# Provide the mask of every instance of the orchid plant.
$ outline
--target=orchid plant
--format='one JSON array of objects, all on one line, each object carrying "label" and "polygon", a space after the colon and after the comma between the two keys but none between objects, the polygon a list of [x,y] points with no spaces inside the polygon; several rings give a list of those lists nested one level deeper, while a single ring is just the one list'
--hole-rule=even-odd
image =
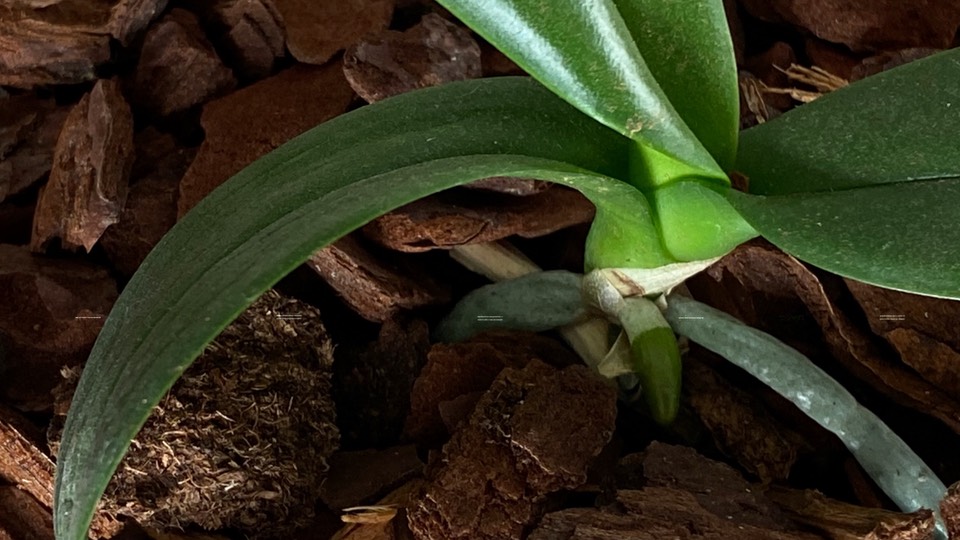
[{"label": "orchid plant", "polygon": [[[738,84],[732,45],[721,0],[438,0],[444,7],[533,75],[459,82],[412,92],[352,111],[308,131],[250,165],[207,197],[163,238],[130,281],[106,321],[84,371],[66,422],[57,467],[55,527],[58,540],[84,539],[98,500],[132,439],[160,399],[209,342],[249,304],[316,251],[388,211],[438,191],[496,175],[540,179],[577,189],[597,206],[586,244],[584,275],[528,269],[510,276],[491,269],[491,278],[516,278],[481,289],[464,299],[439,330],[442,337],[463,337],[483,310],[507,314],[504,324],[530,328],[583,328],[598,317],[625,330],[616,342],[582,338],[577,349],[598,369],[617,364],[611,375],[631,374],[639,381],[648,410],[656,420],[668,424],[677,410],[681,362],[675,334],[683,334],[748,369],[839,436],[902,509],[936,508],[944,486],[907,446],[829,377],[787,346],[716,311],[669,291],[743,242],[760,235],[795,257],[824,269],[868,283],[933,296],[960,298],[960,213],[960,154],[954,133],[960,122],[960,51],[947,51],[858,82],[740,134]],[[733,171],[749,179],[746,191],[730,187]]]}]

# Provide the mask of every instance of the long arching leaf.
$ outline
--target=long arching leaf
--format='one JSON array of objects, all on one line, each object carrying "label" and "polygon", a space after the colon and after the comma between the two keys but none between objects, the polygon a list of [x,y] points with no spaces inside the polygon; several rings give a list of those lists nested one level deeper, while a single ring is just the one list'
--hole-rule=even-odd
[{"label": "long arching leaf", "polygon": [[490,79],[454,84],[403,95],[361,109],[314,128],[251,165],[208,196],[164,237],[128,284],[105,323],[81,378],[64,430],[57,473],[54,522],[59,540],[83,540],[96,504],[131,441],[155,405],[211,339],[259,295],[316,250],[383,213],[428,194],[484,177],[502,175],[538,178],[575,186],[612,215],[630,215],[642,234],[649,235],[645,247],[653,261],[664,257],[644,197],[619,179],[626,169],[625,147],[630,141],[594,122],[528,79]]},{"label": "long arching leaf", "polygon": [[665,2],[661,0],[614,0],[647,66],[680,116],[724,170],[730,170],[735,160],[739,128],[739,92],[734,51],[722,0],[689,0],[682,2]]},{"label": "long arching leaf", "polygon": [[887,184],[843,191],[775,196],[754,196],[732,191],[728,197],[745,219],[765,237],[785,251],[805,261],[835,273],[875,285],[933,296],[960,299],[960,228],[958,222],[960,203],[960,179],[951,179]]},{"label": "long arching leaf", "polygon": [[723,172],[676,112],[648,68],[613,0],[438,0],[441,4],[557,94],[596,120],[678,161],[695,167],[709,174],[722,176]]},{"label": "long arching leaf", "polygon": [[768,195],[848,189],[861,186],[960,177],[960,157],[957,128],[960,123],[960,50],[955,48],[865,79],[795,109],[771,121],[748,130],[742,134],[736,169],[749,177],[750,193]]}]

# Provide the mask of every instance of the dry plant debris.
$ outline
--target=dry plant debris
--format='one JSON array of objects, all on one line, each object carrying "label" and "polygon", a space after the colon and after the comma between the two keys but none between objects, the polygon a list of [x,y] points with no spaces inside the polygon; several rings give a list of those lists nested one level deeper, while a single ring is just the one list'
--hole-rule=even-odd
[{"label": "dry plant debris", "polygon": [[578,192],[565,188],[555,187],[538,194],[522,197],[507,196],[462,190],[449,191],[416,201],[378,218],[362,228],[364,234],[386,247],[405,252],[420,252],[438,248],[451,248],[459,245],[490,242],[514,235],[530,238],[545,235],[576,224],[586,223],[593,219],[595,207]]},{"label": "dry plant debris", "polygon": [[0,201],[11,195],[15,195],[39,180],[51,170],[55,144],[69,110],[67,107],[58,107],[53,99],[41,99],[28,94],[0,98]]},{"label": "dry plant debris", "polygon": [[948,489],[947,495],[941,503],[941,512],[947,527],[949,538],[960,538],[960,481],[950,486]]},{"label": "dry plant debris", "polygon": [[477,405],[468,422],[443,449],[442,454],[428,469],[428,487],[408,516],[411,530],[419,540],[468,538],[475,539],[521,538],[524,531],[539,519],[551,492],[578,487],[585,481],[587,469],[612,436],[616,414],[616,391],[580,364],[557,370],[538,360],[531,360],[524,369],[505,368]]},{"label": "dry plant debris", "polygon": [[203,19],[213,27],[212,36],[224,52],[228,61],[238,74],[246,78],[259,79],[270,74],[278,60],[284,57],[286,49],[285,45],[286,37],[283,20],[273,0],[209,0],[200,4]]},{"label": "dry plant debris", "polygon": [[183,9],[174,9],[151,27],[146,34],[132,83],[134,103],[153,114],[164,116],[188,109],[218,95],[233,89],[236,82],[230,69],[224,66],[201,28],[195,15]]},{"label": "dry plant debris", "polygon": [[367,250],[355,235],[349,235],[311,255],[307,265],[322,277],[354,311],[367,320],[381,322],[396,316],[400,311],[449,303],[451,294],[449,285],[441,283],[429,276],[427,269],[407,259],[409,264],[407,268],[385,262]]},{"label": "dry plant debris", "polygon": [[404,32],[387,31],[359,42],[347,49],[344,55],[344,69],[346,77],[356,92],[368,102],[373,102],[416,89],[454,81],[481,77],[480,49],[470,32],[435,14],[428,14],[415,26]]},{"label": "dry plant debris", "polygon": [[328,1],[300,0],[274,0],[286,26],[287,47],[294,58],[301,62],[311,64],[324,64],[337,52],[355,43],[367,35],[379,32],[387,28],[391,20],[394,8],[394,0],[346,0]]},{"label": "dry plant debris", "polygon": [[[332,344],[315,308],[269,290],[220,334],[163,399],[136,438],[106,492],[104,509],[116,515],[131,516],[147,527],[162,529],[196,525],[206,529],[235,528],[252,538],[284,538],[296,528],[309,523],[330,455],[336,450],[339,438],[331,395]],[[58,391],[57,417],[51,431],[51,450],[56,451],[60,427],[79,373],[73,370]]]},{"label": "dry plant debris", "polygon": [[86,358],[102,325],[102,320],[110,310],[117,297],[116,284],[105,269],[84,261],[69,259],[50,259],[32,254],[24,247],[0,244],[0,295],[6,308],[0,311],[0,395],[6,403],[25,410],[41,410],[49,408],[52,399],[49,393],[58,380],[60,366],[67,364],[76,365]]},{"label": "dry plant debris", "polygon": [[129,176],[134,159],[132,114],[116,80],[99,80],[90,92],[84,96],[68,115],[58,139],[49,180],[40,192],[34,223],[31,249],[42,252],[51,239],[60,238],[65,248],[83,247],[89,252],[107,228],[118,220],[127,195]]},{"label": "dry plant debris", "polygon": [[211,191],[258,158],[305,131],[344,112],[354,96],[337,61],[321,67],[298,65],[224,97],[207,103],[204,108],[201,122],[206,135],[196,157],[181,182],[180,197],[178,202],[179,216],[183,215]]}]

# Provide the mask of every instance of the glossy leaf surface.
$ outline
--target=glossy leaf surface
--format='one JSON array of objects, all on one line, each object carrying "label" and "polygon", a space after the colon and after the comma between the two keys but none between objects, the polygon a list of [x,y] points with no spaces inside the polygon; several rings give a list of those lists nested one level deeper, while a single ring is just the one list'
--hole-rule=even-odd
[{"label": "glossy leaf surface", "polygon": [[426,195],[480,178],[505,175],[545,179],[573,186],[614,214],[631,214],[638,224],[646,211],[650,241],[641,247],[663,258],[648,209],[624,194],[637,190],[615,179],[626,171],[624,146],[630,141],[581,114],[529,79],[507,78],[465,82],[409,93],[363,108],[314,128],[249,166],[207,197],[163,238],[130,281],[106,321],[84,371],[63,433],[55,494],[55,526],[59,540],[83,540],[94,507],[134,435],[166,391],[215,336],[252,301],[315,251],[385,212]]},{"label": "glossy leaf surface", "polygon": [[441,4],[557,94],[593,118],[627,136],[650,146],[660,152],[713,174],[723,174],[721,169],[679,116],[648,68],[613,0],[438,0]]},{"label": "glossy leaf surface", "polygon": [[665,2],[661,0],[614,0],[647,66],[680,116],[724,170],[730,170],[735,159],[739,127],[739,93],[734,51],[722,0],[689,0],[682,2]]},{"label": "glossy leaf surface", "polygon": [[847,189],[860,186],[960,177],[960,155],[957,131],[960,118],[960,50],[955,48],[862,80],[795,109],[771,121],[745,131],[742,135],[736,169],[749,177],[749,192],[766,195]]},{"label": "glossy leaf surface", "polygon": [[949,179],[888,184],[846,191],[774,196],[753,196],[734,191],[728,197],[748,222],[766,238],[785,251],[807,262],[835,273],[872,284],[927,295],[960,299],[960,184],[960,179]]}]

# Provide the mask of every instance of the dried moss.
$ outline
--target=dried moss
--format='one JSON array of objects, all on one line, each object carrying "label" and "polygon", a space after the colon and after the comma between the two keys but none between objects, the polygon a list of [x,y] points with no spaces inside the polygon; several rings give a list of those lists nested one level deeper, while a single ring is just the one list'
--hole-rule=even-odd
[{"label": "dried moss", "polygon": [[[340,442],[331,395],[332,346],[316,309],[270,290],[230,325],[187,371],[158,406],[136,439],[108,488],[103,503],[107,511],[137,519],[141,524],[156,528],[182,528],[195,524],[206,529],[237,528],[252,538],[281,538],[310,520],[330,456]],[[58,411],[63,413],[80,373],[72,372],[58,393]],[[52,428],[50,448],[55,449],[60,430]]]}]

